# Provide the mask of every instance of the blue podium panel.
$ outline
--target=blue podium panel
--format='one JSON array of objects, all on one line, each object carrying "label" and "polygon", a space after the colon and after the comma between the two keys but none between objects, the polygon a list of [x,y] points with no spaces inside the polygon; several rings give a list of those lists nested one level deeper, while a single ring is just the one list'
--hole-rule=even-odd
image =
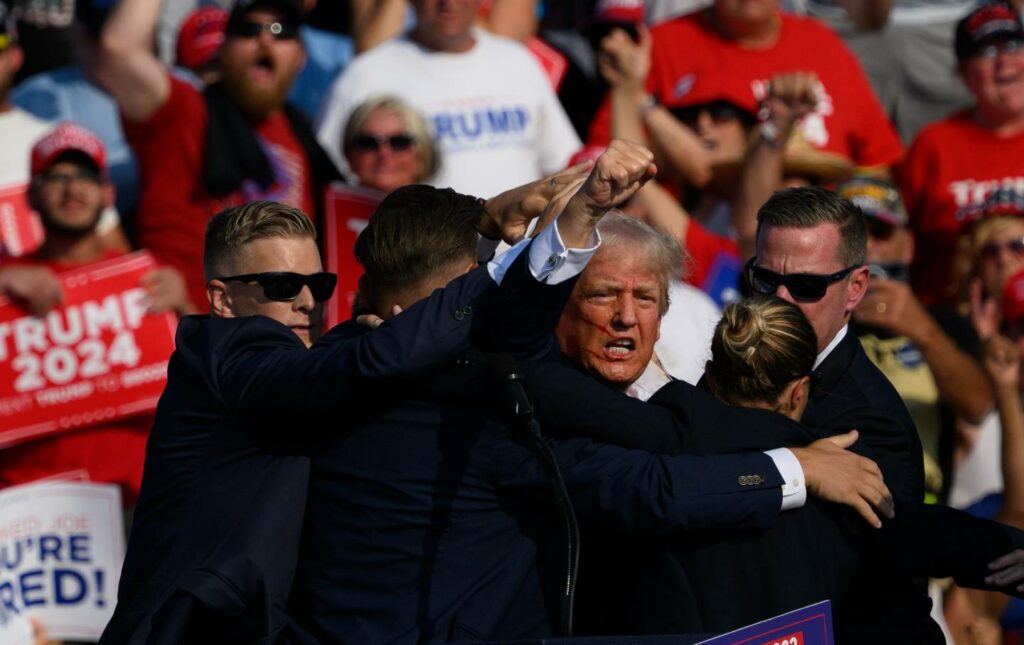
[{"label": "blue podium panel", "polygon": [[534,640],[497,643],[489,645],[834,645],[832,624],[831,603],[826,600],[719,636],[695,635],[617,636],[558,638],[553,637]]},{"label": "blue podium panel", "polygon": [[832,627],[831,602],[826,600],[755,624],[723,635],[700,641],[698,645],[834,645]]}]

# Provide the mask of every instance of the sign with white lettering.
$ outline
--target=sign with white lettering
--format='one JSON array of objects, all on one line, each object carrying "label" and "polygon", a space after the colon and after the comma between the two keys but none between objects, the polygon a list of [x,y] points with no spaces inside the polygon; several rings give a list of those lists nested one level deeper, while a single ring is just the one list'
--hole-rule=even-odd
[{"label": "sign with white lettering", "polygon": [[40,623],[50,639],[96,640],[113,613],[125,546],[120,494],[118,486],[80,483],[39,483],[0,490],[0,643],[19,642],[12,639],[23,636],[26,617],[30,615]]},{"label": "sign with white lettering", "polygon": [[63,306],[38,319],[14,304],[0,297],[0,447],[43,435],[110,421],[154,410],[166,380],[167,362],[173,350],[177,318],[172,314],[148,315],[145,290],[139,285],[142,277],[156,266],[151,256],[144,251],[62,272]]},{"label": "sign with white lettering", "polygon": [[355,240],[369,222],[370,217],[383,197],[382,193],[370,189],[338,184],[330,185],[325,192],[324,248],[325,270],[338,274],[338,285],[334,296],[326,302],[324,308],[325,330],[350,318],[358,289],[358,283],[363,271],[354,254]]},{"label": "sign with white lettering", "polygon": [[27,196],[27,184],[20,183],[0,187],[0,256],[22,257],[38,249],[44,240],[45,234],[39,215],[30,207]]},{"label": "sign with white lettering", "polygon": [[831,645],[834,641],[832,627],[831,602],[827,600],[792,611],[714,638],[702,641],[696,645]]}]

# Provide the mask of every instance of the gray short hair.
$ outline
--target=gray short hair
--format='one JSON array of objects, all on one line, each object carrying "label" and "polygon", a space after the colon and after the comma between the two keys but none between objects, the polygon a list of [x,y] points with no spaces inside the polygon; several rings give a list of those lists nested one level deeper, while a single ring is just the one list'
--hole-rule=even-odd
[{"label": "gray short hair", "polygon": [[669,308],[669,286],[670,280],[682,278],[685,259],[685,253],[677,242],[669,235],[637,219],[626,215],[614,209],[605,215],[598,224],[597,228],[602,238],[602,244],[597,253],[602,254],[621,252],[628,247],[630,253],[641,252],[645,254],[652,270],[658,277],[661,293],[660,311],[663,316]]}]

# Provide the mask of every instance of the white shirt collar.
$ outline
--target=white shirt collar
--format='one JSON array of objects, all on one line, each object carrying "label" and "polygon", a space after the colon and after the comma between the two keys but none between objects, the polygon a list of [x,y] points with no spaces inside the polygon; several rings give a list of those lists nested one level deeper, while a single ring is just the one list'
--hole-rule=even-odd
[{"label": "white shirt collar", "polygon": [[819,353],[812,369],[817,369],[820,365],[827,357],[838,345],[842,341],[846,334],[848,329],[848,323],[842,327],[829,344],[825,347],[823,351]]}]

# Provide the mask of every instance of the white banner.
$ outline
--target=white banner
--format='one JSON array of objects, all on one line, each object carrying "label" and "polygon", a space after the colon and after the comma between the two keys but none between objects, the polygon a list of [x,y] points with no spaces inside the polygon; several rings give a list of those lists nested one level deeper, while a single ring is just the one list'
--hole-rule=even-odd
[{"label": "white banner", "polygon": [[117,486],[88,483],[45,482],[0,490],[0,643],[21,642],[26,617],[31,616],[43,626],[49,638],[56,640],[97,640],[113,613],[125,547],[120,491]]}]

